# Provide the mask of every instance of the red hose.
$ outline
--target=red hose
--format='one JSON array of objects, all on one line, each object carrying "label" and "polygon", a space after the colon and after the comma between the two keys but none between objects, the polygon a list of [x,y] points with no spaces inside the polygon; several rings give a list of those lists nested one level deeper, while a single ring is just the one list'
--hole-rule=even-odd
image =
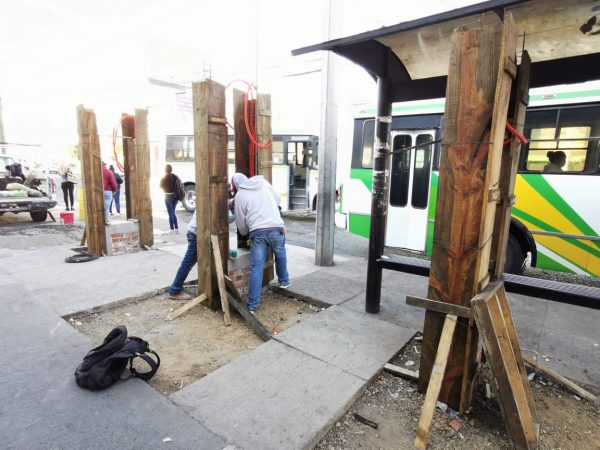
[{"label": "red hose", "polygon": [[[525,137],[519,132],[508,122],[507,121],[505,127],[507,131],[508,131],[521,142],[522,145],[526,145],[527,141]],[[511,138],[510,137],[504,141],[503,144],[506,145],[510,142]]]}]

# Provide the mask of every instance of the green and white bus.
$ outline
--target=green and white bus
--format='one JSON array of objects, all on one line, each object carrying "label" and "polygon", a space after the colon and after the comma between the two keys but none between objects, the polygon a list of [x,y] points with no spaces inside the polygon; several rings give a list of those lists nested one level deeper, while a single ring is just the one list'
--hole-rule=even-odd
[{"label": "green and white bus", "polygon": [[[516,202],[513,206],[505,272],[519,273],[528,259],[533,267],[600,277],[600,89],[575,90],[553,93],[538,90],[530,92],[530,105],[526,113],[525,133],[528,143],[521,151],[515,188]],[[394,104],[392,114],[391,139],[392,151],[401,150],[391,155],[388,209],[385,245],[431,254],[439,174],[440,144],[430,142],[440,140],[443,126],[444,99],[438,100]],[[375,109],[360,111],[355,118],[350,176],[342,185],[340,212],[345,215],[348,231],[365,237],[369,235],[370,219]],[[566,160],[563,166],[550,173],[549,152],[564,153]]]},{"label": "green and white bus", "polygon": [[[318,184],[318,137],[313,135],[274,134],[272,138],[272,184],[281,197],[282,210],[316,210]],[[185,209],[191,212],[195,210],[195,188],[194,137],[190,135],[166,135],[166,143],[165,162],[172,165],[173,171],[181,178],[186,190],[186,195],[182,203]],[[229,178],[233,175],[235,168],[235,152],[233,135],[228,135],[228,162]]]}]

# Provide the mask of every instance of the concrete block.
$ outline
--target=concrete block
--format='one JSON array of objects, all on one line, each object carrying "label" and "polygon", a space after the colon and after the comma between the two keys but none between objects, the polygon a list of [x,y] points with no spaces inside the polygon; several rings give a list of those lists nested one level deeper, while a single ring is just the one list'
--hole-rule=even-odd
[{"label": "concrete block", "polygon": [[132,253],[140,251],[139,232],[139,224],[137,220],[112,220],[110,225],[106,226],[105,228],[107,255],[112,256],[120,255],[128,253]]},{"label": "concrete block", "polygon": [[304,321],[301,326],[292,327],[277,335],[276,339],[303,352],[330,363],[341,369],[365,380],[370,380],[411,338],[416,333],[415,329],[397,326],[377,319],[369,315],[349,310],[340,306],[333,306],[328,309]]},{"label": "concrete block", "polygon": [[241,448],[252,449],[292,449],[311,448],[334,421],[341,416],[360,393],[364,381],[335,367],[275,341],[269,341],[250,353],[243,355],[234,361],[170,396],[172,401],[187,411],[190,415],[220,436],[227,436],[229,442]]}]

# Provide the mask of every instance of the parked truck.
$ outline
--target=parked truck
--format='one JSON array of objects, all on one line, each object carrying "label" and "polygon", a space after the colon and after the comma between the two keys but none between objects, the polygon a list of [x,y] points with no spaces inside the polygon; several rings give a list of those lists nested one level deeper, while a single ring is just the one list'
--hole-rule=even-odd
[{"label": "parked truck", "polygon": [[34,222],[42,222],[46,220],[48,216],[48,210],[56,206],[57,202],[52,198],[51,193],[54,189],[52,180],[44,174],[38,173],[34,170],[30,171],[26,177],[23,173],[20,164],[15,163],[14,159],[6,155],[0,155],[0,216],[8,212],[16,214],[23,212],[28,212]]}]

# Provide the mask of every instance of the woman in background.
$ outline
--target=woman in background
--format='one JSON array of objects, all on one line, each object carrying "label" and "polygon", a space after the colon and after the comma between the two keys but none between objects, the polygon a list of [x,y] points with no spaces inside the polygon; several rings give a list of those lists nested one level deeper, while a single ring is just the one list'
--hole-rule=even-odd
[{"label": "woman in background", "polygon": [[165,203],[169,217],[169,223],[171,231],[175,233],[179,233],[178,226],[177,217],[175,213],[175,209],[178,201],[176,194],[176,190],[177,176],[172,173],[172,166],[168,163],[165,167],[165,175],[160,182],[160,188],[165,192]]},{"label": "woman in background", "polygon": [[[58,172],[62,179],[61,186],[63,193],[64,200],[66,208],[66,211],[74,211],[74,183],[71,181],[69,181],[69,176],[73,176],[70,166],[69,168],[63,161],[58,168]],[[70,208],[69,205],[69,199],[70,201]]]}]

